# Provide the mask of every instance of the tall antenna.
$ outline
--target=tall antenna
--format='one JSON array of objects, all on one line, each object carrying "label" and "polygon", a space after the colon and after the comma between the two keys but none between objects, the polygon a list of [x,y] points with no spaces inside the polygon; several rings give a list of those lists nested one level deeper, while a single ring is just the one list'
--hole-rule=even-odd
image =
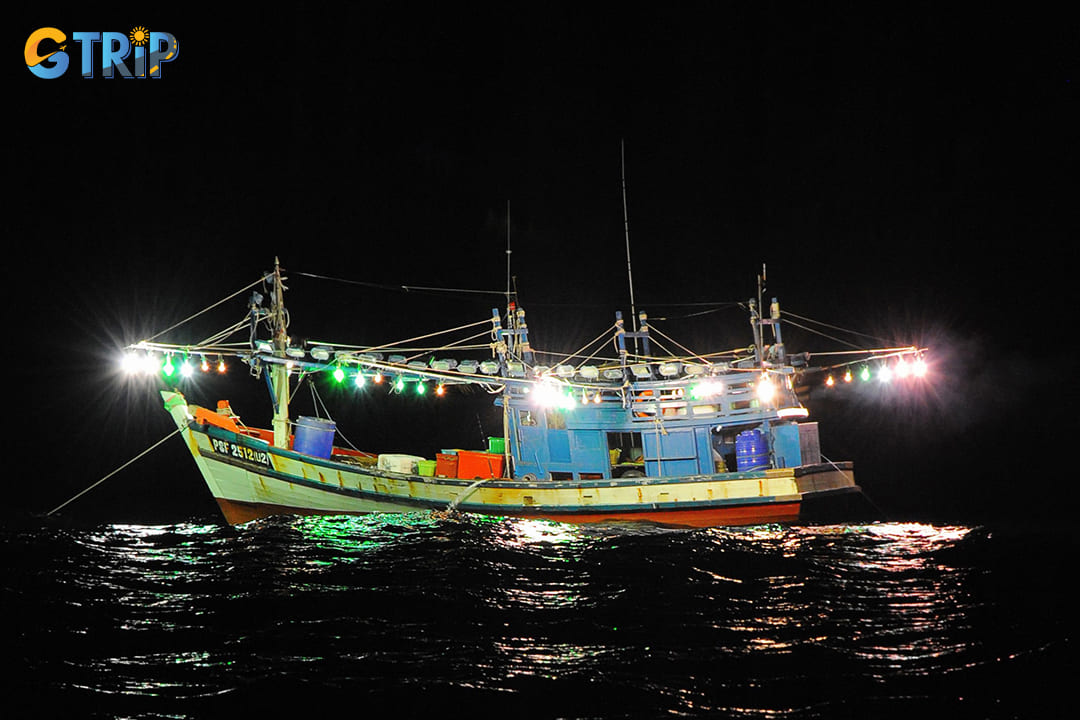
[{"label": "tall antenna", "polygon": [[513,291],[511,287],[510,260],[510,202],[508,199],[507,204],[507,307],[510,308],[510,300],[513,296]]},{"label": "tall antenna", "polygon": [[631,263],[626,189],[625,158],[625,146],[624,139],[620,139],[620,146],[622,183],[622,194],[624,214],[624,226],[626,246],[627,265],[630,299],[630,308],[634,332],[638,331],[638,320],[635,305]]},{"label": "tall antenna", "polygon": [[510,225],[510,202],[508,198],[507,203],[506,226],[506,279],[507,283],[506,298],[508,307],[511,300],[511,257],[510,236],[511,232]]}]

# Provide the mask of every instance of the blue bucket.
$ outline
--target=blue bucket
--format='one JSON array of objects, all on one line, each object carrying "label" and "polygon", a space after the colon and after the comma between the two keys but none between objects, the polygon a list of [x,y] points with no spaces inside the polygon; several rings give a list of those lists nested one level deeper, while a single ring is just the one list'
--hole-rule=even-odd
[{"label": "blue bucket", "polygon": [[298,417],[295,423],[295,436],[293,446],[293,451],[316,457],[326,459],[331,456],[336,426],[333,421],[312,417]]},{"label": "blue bucket", "polygon": [[758,429],[743,431],[736,438],[736,456],[737,470],[741,472],[768,468],[769,458],[768,446],[764,434]]}]

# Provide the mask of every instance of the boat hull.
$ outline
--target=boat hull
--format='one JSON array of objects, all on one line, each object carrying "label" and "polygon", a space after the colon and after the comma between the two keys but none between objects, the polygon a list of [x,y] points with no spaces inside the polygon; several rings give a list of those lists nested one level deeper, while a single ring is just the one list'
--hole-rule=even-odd
[{"label": "boat hull", "polygon": [[166,403],[227,522],[237,524],[272,515],[364,514],[381,512],[458,511],[509,517],[541,518],[570,523],[640,522],[679,527],[702,527],[809,521],[806,509],[834,504],[830,501],[860,495],[849,463],[679,477],[608,478],[591,480],[520,480],[504,478],[477,480],[423,476],[364,466],[347,457],[318,458],[275,447],[266,441],[195,419],[179,395]]}]

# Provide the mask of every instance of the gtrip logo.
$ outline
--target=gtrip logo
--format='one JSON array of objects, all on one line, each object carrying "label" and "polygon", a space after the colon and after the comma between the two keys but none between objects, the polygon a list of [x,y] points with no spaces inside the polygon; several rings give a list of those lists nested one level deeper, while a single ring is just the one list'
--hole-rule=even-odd
[{"label": "gtrip logo", "polygon": [[[26,42],[24,51],[27,68],[38,78],[53,79],[60,77],[68,70],[71,52],[79,60],[82,78],[95,78],[95,68],[100,69],[100,77],[113,79],[117,74],[125,78],[161,78],[163,63],[175,61],[179,51],[178,41],[172,34],[165,32],[152,32],[139,25],[127,33],[117,32],[72,32],[70,41],[65,33],[57,28],[47,27],[40,28],[31,33]],[[69,43],[77,43],[78,47],[69,47]],[[126,64],[131,56],[131,65]]]}]

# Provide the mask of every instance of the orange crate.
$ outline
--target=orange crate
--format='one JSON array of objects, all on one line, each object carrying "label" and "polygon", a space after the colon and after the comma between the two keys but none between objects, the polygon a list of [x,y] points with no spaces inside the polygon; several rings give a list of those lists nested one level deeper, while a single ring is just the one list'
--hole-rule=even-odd
[{"label": "orange crate", "polygon": [[458,477],[458,458],[457,454],[439,453],[436,456],[436,463],[435,476],[440,477],[454,478]]},{"label": "orange crate", "polygon": [[458,472],[457,477],[464,479],[474,479],[502,477],[503,471],[504,456],[500,454],[494,454],[483,452],[462,450],[458,452]]}]

